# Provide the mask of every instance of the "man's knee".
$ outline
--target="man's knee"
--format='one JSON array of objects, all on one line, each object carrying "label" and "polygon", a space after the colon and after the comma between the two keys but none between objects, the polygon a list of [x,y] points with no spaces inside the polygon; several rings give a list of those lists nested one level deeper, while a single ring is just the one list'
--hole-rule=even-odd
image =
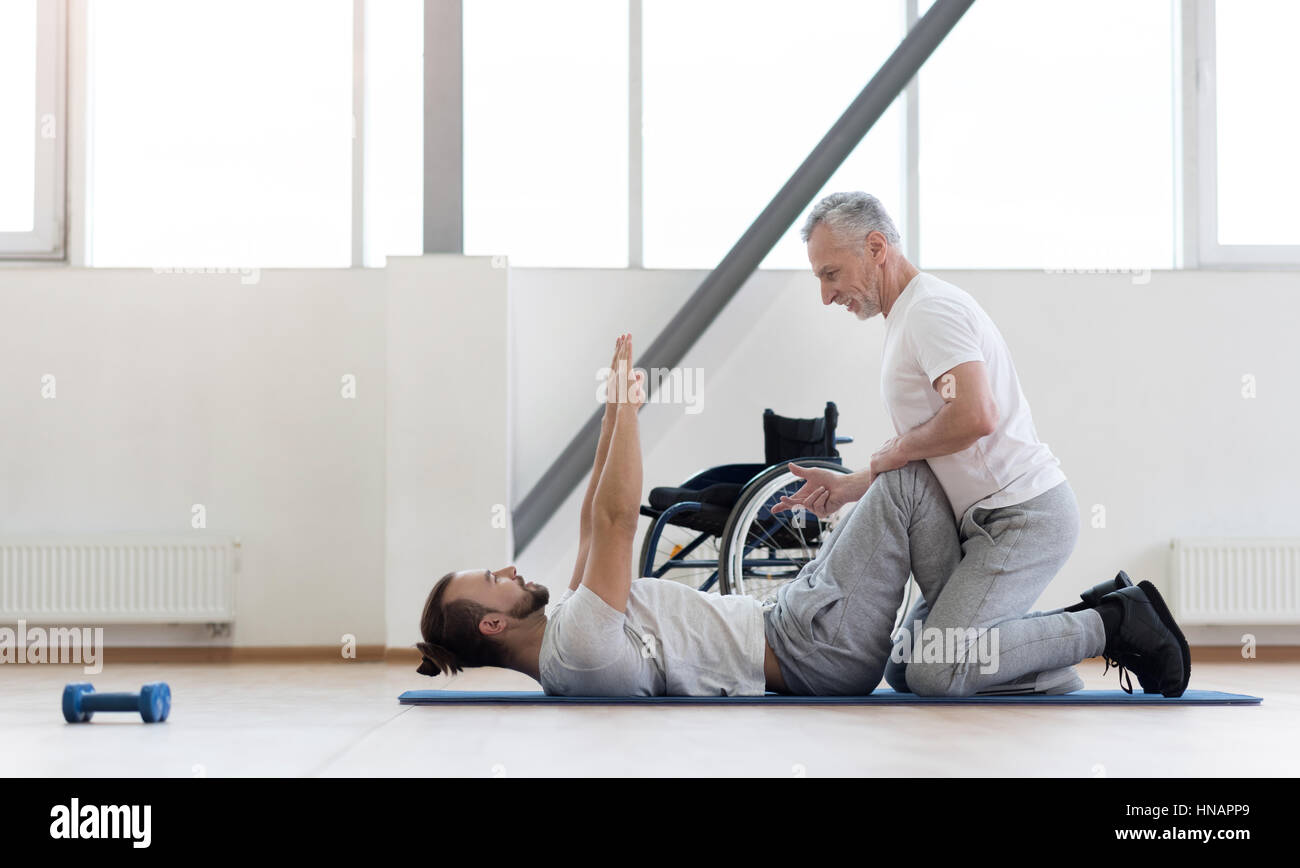
[{"label": "man's knee", "polygon": [[890,493],[897,499],[909,503],[917,499],[918,494],[931,487],[940,485],[926,460],[913,460],[901,467],[878,474],[872,485],[883,484],[890,489]]},{"label": "man's knee", "polygon": [[964,696],[974,692],[967,690],[963,679],[957,679],[959,665],[954,663],[913,661],[906,666],[906,682],[913,692],[920,696]]},{"label": "man's knee", "polygon": [[879,480],[891,479],[900,482],[910,479],[918,473],[929,470],[928,463],[923,460],[913,460],[902,466],[897,468],[882,472],[876,475]]},{"label": "man's knee", "polygon": [[923,461],[912,461],[902,467],[882,472],[876,475],[872,482],[872,489],[879,487],[884,490],[892,500],[901,504],[908,502],[908,493],[914,488],[916,475],[919,471],[915,465],[929,466]]}]

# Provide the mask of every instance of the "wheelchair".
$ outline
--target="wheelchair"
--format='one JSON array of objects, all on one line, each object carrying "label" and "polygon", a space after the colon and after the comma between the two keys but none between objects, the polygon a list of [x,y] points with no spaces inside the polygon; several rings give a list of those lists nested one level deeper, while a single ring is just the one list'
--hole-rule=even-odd
[{"label": "wheelchair", "polygon": [[765,463],[726,464],[700,471],[677,487],[652,488],[648,505],[640,506],[640,514],[653,520],[643,538],[638,564],[641,576],[678,580],[705,592],[751,595],[765,602],[771,599],[780,586],[796,577],[804,565],[816,557],[837,516],[821,519],[805,509],[771,513],[783,495],[792,495],[804,482],[787,468],[788,461],[847,474],[836,446],[853,442],[851,437],[837,435],[838,410],[833,402],[827,402],[823,417],[811,419],[786,418],[766,409],[763,414]]}]

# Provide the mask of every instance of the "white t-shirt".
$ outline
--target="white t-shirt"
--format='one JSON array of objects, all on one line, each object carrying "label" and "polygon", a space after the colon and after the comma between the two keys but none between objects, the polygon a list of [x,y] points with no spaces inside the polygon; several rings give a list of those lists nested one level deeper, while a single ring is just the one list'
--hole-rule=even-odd
[{"label": "white t-shirt", "polygon": [[887,316],[880,392],[899,436],[931,419],[946,403],[932,383],[960,363],[983,360],[1000,417],[996,429],[966,449],[950,455],[925,459],[947,493],[958,524],[972,505],[988,509],[1020,503],[1042,494],[1066,479],[1057,458],[1036,434],[1028,401],[1024,395],[1009,350],[999,330],[973,297],[954,285],[922,272],[913,277]]},{"label": "white t-shirt", "polygon": [[670,579],[641,578],[632,581],[626,612],[618,612],[584,584],[566,592],[549,614],[539,654],[539,679],[547,695],[592,696],[710,696],[763,695],[766,690],[764,667],[765,638],[761,602],[751,596],[707,594]]}]

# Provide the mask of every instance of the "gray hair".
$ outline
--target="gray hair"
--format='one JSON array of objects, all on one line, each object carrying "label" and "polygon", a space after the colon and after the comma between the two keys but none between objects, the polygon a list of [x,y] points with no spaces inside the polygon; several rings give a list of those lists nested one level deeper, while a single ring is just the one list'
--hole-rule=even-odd
[{"label": "gray hair", "polygon": [[810,213],[801,231],[802,240],[806,243],[817,225],[823,221],[840,241],[861,246],[872,231],[880,231],[890,244],[897,247],[901,241],[898,230],[881,203],[875,196],[859,191],[833,193],[820,200]]}]

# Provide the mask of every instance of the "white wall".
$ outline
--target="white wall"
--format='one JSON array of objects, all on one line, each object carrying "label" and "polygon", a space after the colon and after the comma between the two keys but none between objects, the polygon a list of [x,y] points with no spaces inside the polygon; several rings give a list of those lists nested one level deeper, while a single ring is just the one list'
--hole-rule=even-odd
[{"label": "white wall", "polygon": [[[188,532],[191,504],[207,506],[208,532],[239,535],[245,544],[233,644],[322,646],[352,632],[362,644],[414,642],[419,604],[432,581],[449,569],[501,565],[509,556],[511,529],[491,526],[491,505],[518,503],[595,405],[596,371],[608,362],[615,334],[631,330],[641,351],[705,275],[701,272],[493,268],[485,257],[394,259],[389,269],[263,271],[258,284],[243,286],[238,275],[160,275],[148,270],[0,268],[0,533]],[[1167,582],[1168,541],[1178,535],[1297,536],[1300,526],[1294,495],[1300,472],[1294,436],[1300,429],[1300,347],[1291,334],[1300,314],[1300,273],[1156,272],[1144,286],[1123,275],[1053,275],[1036,272],[941,272],[983,303],[1010,343],[1041,436],[1059,456],[1079,499],[1085,525],[1075,555],[1039,604],[1067,604],[1078,590],[1125,567],[1135,577]],[[776,270],[757,274],[683,363],[705,370],[703,412],[691,416],[679,405],[650,405],[643,412],[647,486],[676,483],[702,466],[762,458],[761,411],[812,416],[831,398],[841,406],[841,431],[859,439],[842,451],[857,466],[893,433],[879,399],[880,320],[862,324],[841,310],[822,309],[810,274]],[[578,490],[519,560],[520,569],[558,591],[566,584],[575,557]],[[197,628],[110,628],[109,642],[144,644],[209,642]],[[1193,641],[1235,641],[1241,630],[1188,630]],[[1300,641],[1296,630],[1259,628],[1260,641]],[[340,397],[340,376],[357,375],[357,399]],[[41,376],[57,376],[57,399],[40,398]],[[1242,375],[1256,376],[1258,398],[1241,398]],[[1090,527],[1092,505],[1106,506],[1106,528]]]},{"label": "white wall", "polygon": [[[150,270],[84,270],[59,267],[0,269],[0,534],[154,532],[235,535],[244,543],[236,596],[237,618],[231,637],[211,644],[266,645],[337,645],[346,632],[365,645],[385,642],[384,607],[384,298],[382,273],[330,270],[263,271],[257,284],[244,285],[239,274],[156,274]],[[109,644],[210,644],[201,627],[108,627]],[[191,505],[206,506],[207,530],[191,529]],[[356,376],[357,398],[344,400],[340,390],[344,374]],[[56,376],[56,398],[41,398],[44,374]]]},{"label": "white wall", "polygon": [[[486,257],[434,256],[391,259],[388,269],[262,271],[256,284],[245,285],[240,274],[157,274],[148,269],[0,268],[0,372],[0,534],[157,532],[238,535],[243,546],[236,592],[236,619],[230,637],[212,640],[201,626],[111,626],[105,630],[109,645],[230,644],[242,646],[338,645],[347,633],[360,644],[409,645],[417,639],[420,605],[436,577],[453,568],[504,564],[510,555],[508,270]],[[206,507],[207,529],[191,529],[191,506]],[[40,396],[44,374],[56,376],[54,400]],[[343,398],[341,377],[356,377],[356,398]],[[501,504],[504,523],[492,522],[495,504]]]},{"label": "white wall", "polygon": [[445,255],[388,259],[387,524],[387,645],[408,647],[420,639],[417,623],[426,597],[436,579],[450,570],[505,567],[512,551],[510,462],[508,268],[494,267],[492,258]]},{"label": "white wall", "polygon": [[[1300,536],[1300,511],[1294,506],[1300,459],[1295,443],[1300,426],[1300,347],[1293,326],[1300,318],[1300,273],[1154,272],[1146,284],[1126,274],[1049,274],[1031,271],[936,272],[970,292],[995,320],[1010,346],[1041,437],[1057,454],[1078,498],[1083,526],[1075,554],[1039,602],[1042,607],[1068,604],[1079,590],[1123,570],[1168,588],[1168,542],[1175,536]],[[705,411],[689,416],[678,406],[648,406],[643,412],[646,486],[676,484],[701,466],[762,458],[761,411],[768,406],[785,415],[816,416],[826,399],[838,402],[842,432],[860,439],[843,450],[848,464],[858,466],[893,433],[878,391],[883,321],[859,322],[841,309],[822,309],[812,275],[798,271],[767,271],[756,274],[682,364],[705,371]],[[516,269],[513,314],[521,327],[516,365],[515,500],[521,498],[595,405],[594,371],[609,360],[607,347],[619,330],[632,330],[641,350],[705,273]],[[566,584],[576,550],[577,495],[520,558],[521,568],[558,590]],[[1241,629],[1188,628],[1191,640],[1235,642]],[[1263,641],[1300,641],[1300,630],[1261,627],[1252,631]],[[1242,398],[1242,376],[1256,377],[1257,398]],[[1105,507],[1105,528],[1091,527],[1094,504]]]}]

